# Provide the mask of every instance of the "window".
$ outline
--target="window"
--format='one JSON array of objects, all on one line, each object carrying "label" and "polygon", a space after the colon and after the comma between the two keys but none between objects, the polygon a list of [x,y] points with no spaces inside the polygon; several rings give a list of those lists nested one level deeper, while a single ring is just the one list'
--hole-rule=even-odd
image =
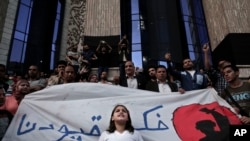
[{"label": "window", "polygon": [[29,30],[29,22],[32,10],[33,0],[21,0],[19,4],[19,8],[17,14],[18,12],[17,18],[16,25],[14,29],[14,37],[12,43],[11,52],[9,61],[15,63],[23,63],[25,58],[25,53],[26,49],[27,41]]},{"label": "window", "polygon": [[[62,0],[57,0],[53,3],[55,6],[50,7],[51,9],[44,8],[42,5],[38,3],[42,1],[26,0],[20,0],[18,7],[15,24],[13,31],[13,36],[11,45],[10,50],[8,69],[9,69],[15,72],[25,72],[29,64],[36,62],[40,62],[39,67],[46,71],[54,69],[54,64],[55,60],[59,55],[59,45],[58,45],[60,41],[59,37],[62,22],[61,18],[64,1]],[[51,38],[43,38],[42,42],[52,44],[45,47],[41,46],[37,46],[31,43],[39,36],[34,36],[34,38],[29,37],[30,34],[35,33],[40,33],[38,29],[43,30],[43,27],[39,28],[39,26],[43,25],[47,26],[47,24],[40,23],[42,24],[37,26],[35,22],[39,17],[35,15],[37,10],[42,10],[43,14],[48,11],[56,12],[56,16],[56,18],[48,16],[48,21],[42,20],[52,25],[48,25],[55,28],[51,28],[48,30],[54,30],[51,32],[47,32],[43,34],[47,37],[51,35]],[[43,52],[40,54],[34,54],[33,50],[37,50]],[[35,28],[32,27],[37,27],[38,31],[30,31]],[[51,3],[48,1],[44,1],[44,4]],[[30,58],[34,58],[35,59],[29,62]],[[48,52],[47,48],[49,46],[50,52]],[[45,56],[46,58],[45,60],[41,59]],[[42,7],[36,7],[40,5]],[[30,18],[32,14],[32,19]],[[51,13],[54,15],[55,13]],[[32,44],[32,49],[31,47]]]},{"label": "window", "polygon": [[193,60],[202,61],[201,58],[203,58],[202,55],[202,45],[208,42],[209,41],[208,36],[206,25],[202,8],[202,4],[200,0],[180,0],[180,4],[182,12],[183,21],[185,26],[187,41],[190,59]]},{"label": "window", "polygon": [[136,0],[132,0],[131,3],[131,10],[132,28],[132,39],[131,44],[132,50],[131,48],[132,54],[132,60],[134,63],[136,67],[142,68],[142,63],[141,40],[141,27],[143,27],[143,25],[141,21],[139,10],[139,6],[138,2],[140,1]]},{"label": "window", "polygon": [[52,44],[51,49],[51,53],[50,66],[50,70],[53,70],[55,66],[54,62],[55,58],[55,55],[57,51],[56,48],[57,50],[56,46],[58,37],[58,33],[60,24],[61,16],[61,5],[60,0],[58,0],[57,11],[57,13],[55,21],[54,31]]}]

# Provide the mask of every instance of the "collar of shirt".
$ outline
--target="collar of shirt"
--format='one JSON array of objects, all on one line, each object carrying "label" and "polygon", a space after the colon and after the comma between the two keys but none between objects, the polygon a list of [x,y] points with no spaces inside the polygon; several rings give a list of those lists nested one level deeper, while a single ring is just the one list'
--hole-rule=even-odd
[{"label": "collar of shirt", "polygon": [[157,79],[157,83],[160,84],[165,84],[169,81],[165,80],[164,82],[160,81]]},{"label": "collar of shirt", "polygon": [[126,78],[129,79],[129,78],[132,79],[136,78],[136,77],[135,73],[133,76],[128,76],[126,73]]}]

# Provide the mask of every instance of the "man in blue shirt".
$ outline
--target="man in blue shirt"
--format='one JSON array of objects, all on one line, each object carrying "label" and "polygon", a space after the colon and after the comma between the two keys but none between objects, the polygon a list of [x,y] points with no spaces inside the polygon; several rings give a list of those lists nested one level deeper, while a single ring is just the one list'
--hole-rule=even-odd
[{"label": "man in blue shirt", "polygon": [[167,62],[168,66],[168,69],[171,75],[175,78],[181,81],[181,88],[182,88],[187,91],[201,89],[207,88],[207,79],[205,75],[198,70],[196,70],[194,69],[194,65],[191,59],[187,58],[183,60],[183,67],[184,71],[175,70],[173,67],[171,59],[171,57],[168,57],[166,54],[165,58]]}]

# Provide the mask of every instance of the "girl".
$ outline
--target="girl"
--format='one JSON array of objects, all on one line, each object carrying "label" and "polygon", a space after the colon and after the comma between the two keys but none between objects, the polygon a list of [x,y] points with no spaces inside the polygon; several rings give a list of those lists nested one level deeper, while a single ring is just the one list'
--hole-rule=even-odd
[{"label": "girl", "polygon": [[143,141],[142,137],[138,131],[134,130],[134,127],[133,127],[128,109],[123,105],[116,105],[113,110],[111,115],[110,124],[107,130],[102,133],[99,139],[99,141]]}]

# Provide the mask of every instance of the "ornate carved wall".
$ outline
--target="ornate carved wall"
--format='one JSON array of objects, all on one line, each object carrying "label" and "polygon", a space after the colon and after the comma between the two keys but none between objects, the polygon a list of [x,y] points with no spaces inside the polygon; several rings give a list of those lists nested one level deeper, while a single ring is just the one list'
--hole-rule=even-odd
[{"label": "ornate carved wall", "polygon": [[66,49],[70,47],[77,47],[79,51],[80,44],[84,42],[84,36],[94,36],[92,37],[99,36],[97,37],[104,36],[109,36],[120,35],[120,0],[66,0],[65,9],[64,20],[62,40],[62,44],[60,54],[60,59],[64,59],[65,55]]},{"label": "ornate carved wall", "polygon": [[84,38],[84,30],[86,13],[86,0],[71,0],[71,8],[69,12],[70,12],[69,22],[68,27],[68,31],[67,48],[72,47],[77,47],[78,44],[81,43]]}]

